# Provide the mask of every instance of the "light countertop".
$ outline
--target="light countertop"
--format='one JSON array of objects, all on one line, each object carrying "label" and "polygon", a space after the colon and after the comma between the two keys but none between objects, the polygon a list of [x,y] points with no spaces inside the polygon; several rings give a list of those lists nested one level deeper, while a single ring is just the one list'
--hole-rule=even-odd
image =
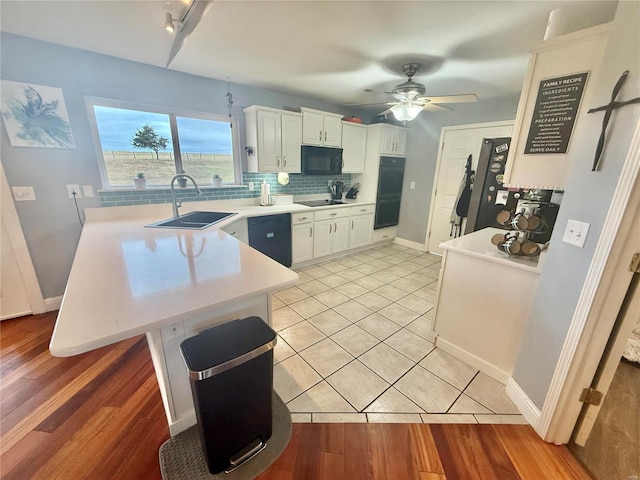
[{"label": "light countertop", "polygon": [[50,345],[50,351],[57,356],[77,355],[172,323],[187,320],[197,315],[204,315],[252,297],[281,289],[294,284],[298,277],[296,273],[222,231],[225,226],[245,217],[331,208],[345,208],[370,202],[356,202],[328,207],[309,207],[299,204],[262,207],[255,204],[255,199],[240,201],[187,202],[181,209],[181,215],[193,210],[233,212],[237,214],[203,230],[145,228],[147,224],[171,217],[171,204],[85,209],[86,218]]},{"label": "light countertop", "polygon": [[445,250],[484,259],[488,261],[497,263],[538,274],[540,273],[541,260],[546,253],[544,252],[538,257],[510,256],[498,250],[496,246],[491,243],[492,236],[498,233],[505,233],[505,230],[489,227],[448,241],[440,244],[440,247]]}]

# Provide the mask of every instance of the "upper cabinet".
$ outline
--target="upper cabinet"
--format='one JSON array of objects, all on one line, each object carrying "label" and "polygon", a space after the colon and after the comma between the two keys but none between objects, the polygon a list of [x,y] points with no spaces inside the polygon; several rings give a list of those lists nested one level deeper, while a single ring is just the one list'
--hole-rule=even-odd
[{"label": "upper cabinet", "polygon": [[364,172],[367,135],[367,126],[350,122],[342,122],[342,137],[343,159],[343,166],[342,171],[345,173],[359,173]]},{"label": "upper cabinet", "polygon": [[251,106],[244,109],[247,147],[251,147],[252,153],[247,156],[249,172],[278,172],[301,173],[301,162],[300,149],[302,141],[302,114],[259,106]]},{"label": "upper cabinet", "polygon": [[379,150],[379,154],[385,156],[393,156],[404,157],[406,154],[407,130],[405,128],[384,124],[376,124],[368,127],[380,137]]},{"label": "upper cabinet", "polygon": [[513,130],[511,145],[508,155],[504,181],[505,185],[522,188],[564,189],[572,158],[572,141],[576,134],[575,129],[579,128],[580,118],[586,115],[589,107],[592,87],[603,57],[610,28],[610,24],[606,24],[553,38],[533,50],[524,82]]},{"label": "upper cabinet", "polygon": [[342,147],[342,119],[343,115],[305,108],[301,108],[303,117],[302,144],[332,147]]}]

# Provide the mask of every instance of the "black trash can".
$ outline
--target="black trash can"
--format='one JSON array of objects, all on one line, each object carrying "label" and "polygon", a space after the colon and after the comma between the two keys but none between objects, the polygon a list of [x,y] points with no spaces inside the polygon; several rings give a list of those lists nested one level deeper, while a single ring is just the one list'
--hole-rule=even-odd
[{"label": "black trash can", "polygon": [[232,470],[262,450],[272,434],[273,348],[277,342],[276,333],[260,318],[254,316],[233,321],[210,328],[182,342],[180,347],[188,369],[203,452],[210,472],[215,473]]}]

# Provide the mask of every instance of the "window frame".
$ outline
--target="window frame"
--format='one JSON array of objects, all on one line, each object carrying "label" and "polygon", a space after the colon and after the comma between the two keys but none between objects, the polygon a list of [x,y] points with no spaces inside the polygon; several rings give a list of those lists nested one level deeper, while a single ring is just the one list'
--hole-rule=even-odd
[{"label": "window frame", "polygon": [[[180,140],[176,117],[191,118],[229,123],[229,116],[222,114],[196,111],[125,101],[85,96],[85,103],[99,170],[103,190],[122,190],[135,189],[135,186],[111,186],[108,182],[108,177],[94,106],[123,109],[167,115],[169,119],[169,124],[172,137],[173,150],[176,173],[183,169],[180,148]],[[231,137],[233,162],[235,179],[234,183],[223,183],[224,187],[243,187],[241,150],[240,149],[240,138],[238,130],[238,122],[235,116],[231,116],[231,121],[232,139]],[[165,185],[150,185],[148,189],[156,188],[160,189],[169,188],[169,184]]]}]

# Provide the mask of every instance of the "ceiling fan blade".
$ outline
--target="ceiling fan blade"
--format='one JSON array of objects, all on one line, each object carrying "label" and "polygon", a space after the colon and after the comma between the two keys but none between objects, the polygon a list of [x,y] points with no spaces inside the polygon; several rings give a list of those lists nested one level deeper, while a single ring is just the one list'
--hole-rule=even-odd
[{"label": "ceiling fan blade", "polygon": [[181,20],[179,28],[176,33],[172,47],[166,66],[168,67],[182,47],[187,39],[195,29],[213,3],[213,0],[192,0],[191,4],[184,16]]},{"label": "ceiling fan blade", "polygon": [[445,112],[452,111],[453,109],[439,105],[432,103],[428,103],[423,106],[423,110],[425,111],[432,112],[439,112],[443,113]]},{"label": "ceiling fan blade", "polygon": [[393,91],[389,91],[384,93],[391,95],[399,101],[401,102],[405,102],[409,100],[409,99],[406,94],[402,93],[392,92]]},{"label": "ceiling fan blade", "polygon": [[387,113],[391,113],[391,108],[390,108],[376,115],[378,116],[382,115],[386,115]]},{"label": "ceiling fan blade", "polygon": [[474,94],[459,94],[461,95],[439,96],[427,96],[421,97],[417,100],[426,100],[430,103],[465,103],[478,102],[478,97]]}]

